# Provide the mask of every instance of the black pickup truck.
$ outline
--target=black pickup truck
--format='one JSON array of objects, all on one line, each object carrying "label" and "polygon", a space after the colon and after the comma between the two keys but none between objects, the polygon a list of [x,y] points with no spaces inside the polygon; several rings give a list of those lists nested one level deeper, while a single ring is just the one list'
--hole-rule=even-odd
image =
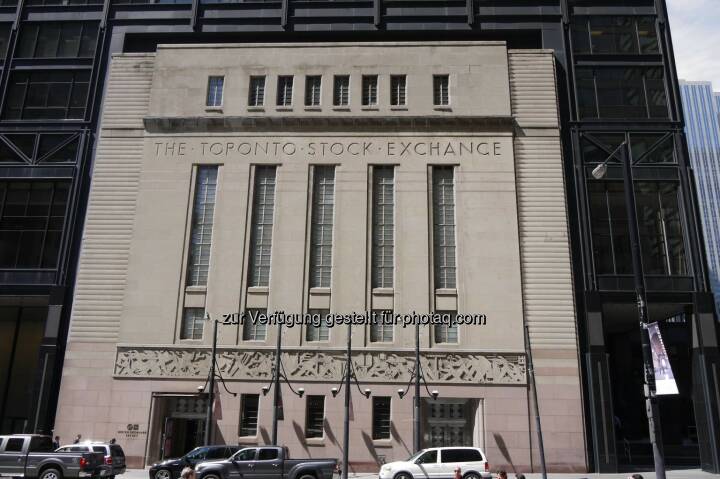
[{"label": "black pickup truck", "polygon": [[77,478],[99,476],[104,457],[103,453],[87,452],[53,452],[52,440],[49,436],[35,435],[12,435],[10,436],[0,436],[0,477],[17,477],[47,479],[72,479]]},{"label": "black pickup truck", "polygon": [[337,467],[337,459],[290,459],[287,448],[283,447],[266,446],[262,447],[252,447],[242,449],[228,459],[219,461],[202,462],[195,467],[197,479],[332,479]]}]

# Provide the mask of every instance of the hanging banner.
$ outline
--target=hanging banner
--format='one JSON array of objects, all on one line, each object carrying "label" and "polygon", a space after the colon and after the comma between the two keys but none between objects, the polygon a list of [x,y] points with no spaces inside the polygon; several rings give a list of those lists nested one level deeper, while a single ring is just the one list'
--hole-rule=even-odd
[{"label": "hanging banner", "polygon": [[651,347],[656,387],[656,395],[675,395],[679,393],[664,344],[658,323],[652,323],[647,326]]}]

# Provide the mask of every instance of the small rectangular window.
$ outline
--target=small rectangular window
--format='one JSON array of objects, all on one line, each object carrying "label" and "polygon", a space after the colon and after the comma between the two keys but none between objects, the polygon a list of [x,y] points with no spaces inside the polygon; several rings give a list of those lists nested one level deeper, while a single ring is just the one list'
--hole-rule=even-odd
[{"label": "small rectangular window", "polygon": [[257,435],[259,404],[259,394],[241,394],[241,411],[239,436],[244,437],[253,436]]},{"label": "small rectangular window", "polygon": [[330,328],[326,322],[326,318],[329,313],[329,310],[323,309],[312,309],[307,312],[312,318],[312,322],[306,326],[306,341],[310,342],[329,341],[330,335]]},{"label": "small rectangular window", "polygon": [[455,321],[457,312],[445,311],[437,311],[436,313],[440,315],[443,319],[442,324],[434,324],[434,342],[437,344],[454,344],[458,343],[458,326]]},{"label": "small rectangular window", "polygon": [[313,174],[311,232],[310,257],[310,288],[331,288],[333,231],[334,213],[334,201],[335,167],[331,166],[315,166]]},{"label": "small rectangular window", "polygon": [[200,340],[203,338],[204,320],[205,313],[203,308],[184,308],[183,313],[181,332],[180,339],[187,340]]},{"label": "small rectangular window", "polygon": [[316,76],[306,76],[305,93],[305,106],[319,106],[321,103],[321,89],[322,77],[318,75]]},{"label": "small rectangular window", "polygon": [[221,107],[223,100],[224,76],[210,76],[208,80],[208,86],[206,106],[209,107]]},{"label": "small rectangular window", "polygon": [[277,100],[277,106],[282,106],[287,107],[292,106],[294,76],[280,76],[278,77]]},{"label": "small rectangular window", "polygon": [[407,99],[407,79],[406,75],[392,75],[390,79],[391,81],[391,106],[405,106]]},{"label": "small rectangular window", "polygon": [[394,336],[393,311],[385,310],[373,310],[373,314],[372,321],[370,325],[370,341],[374,343],[381,342],[393,342]]},{"label": "small rectangular window", "polygon": [[324,437],[324,421],[325,417],[324,402],[325,397],[321,395],[311,395],[307,397],[306,412],[305,437],[308,438],[320,438]]},{"label": "small rectangular window", "polygon": [[349,100],[350,76],[346,75],[336,75],[334,79],[333,102],[334,106],[349,106]]},{"label": "small rectangular window", "polygon": [[266,314],[266,309],[256,309],[249,309],[245,312],[245,316],[243,324],[243,341],[265,341],[267,332],[267,325],[264,319],[266,319],[260,316]]},{"label": "small rectangular window", "polygon": [[378,102],[378,75],[363,75],[362,80],[362,106],[376,106]]},{"label": "small rectangular window", "polygon": [[250,81],[249,88],[248,105],[252,107],[259,107],[264,105],[265,90],[265,86],[266,76],[251,76]]},{"label": "small rectangular window", "polygon": [[449,105],[450,101],[449,92],[449,75],[434,75],[433,80],[433,102],[435,106],[445,106]]},{"label": "small rectangular window", "polygon": [[375,396],[373,397],[372,412],[372,436],[373,440],[380,440],[391,439],[391,397],[381,397]]}]

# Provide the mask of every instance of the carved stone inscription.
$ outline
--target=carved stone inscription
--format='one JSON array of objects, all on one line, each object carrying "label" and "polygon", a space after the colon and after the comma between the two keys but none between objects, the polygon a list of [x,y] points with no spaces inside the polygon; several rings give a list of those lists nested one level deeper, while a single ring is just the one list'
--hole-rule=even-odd
[{"label": "carved stone inscription", "polygon": [[[464,384],[496,384],[519,385],[526,384],[525,356],[520,354],[447,353],[422,353],[421,366],[428,382]],[[211,352],[207,349],[147,347],[118,347],[114,373],[117,378],[201,378],[207,375]],[[325,351],[285,350],[282,354],[283,367],[290,381],[338,381],[342,377],[345,358],[344,351]],[[352,360],[358,380],[362,382],[409,382],[414,367],[414,355],[412,351],[401,352],[364,351],[353,354]],[[221,349],[217,356],[218,366],[225,379],[242,380],[270,380],[274,364],[275,354],[273,350]]]}]

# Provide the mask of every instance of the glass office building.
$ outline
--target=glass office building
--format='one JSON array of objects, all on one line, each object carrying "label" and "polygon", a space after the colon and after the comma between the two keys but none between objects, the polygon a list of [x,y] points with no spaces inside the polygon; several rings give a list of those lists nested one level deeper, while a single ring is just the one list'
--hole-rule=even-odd
[{"label": "glass office building", "polygon": [[686,123],[686,133],[691,163],[695,173],[695,179],[708,259],[708,264],[712,289],[715,295],[716,309],[720,308],[720,223],[718,219],[720,215],[720,94],[713,91],[711,82],[693,82],[680,80],[681,92]]},{"label": "glass office building", "polygon": [[[251,43],[503,41],[510,51],[546,49],[554,54],[562,145],[567,214],[582,391],[586,469],[613,472],[629,464],[652,463],[642,393],[642,359],[623,195],[622,168],[612,163],[604,180],[595,180],[590,172],[624,143],[629,145],[651,321],[659,320],[681,394],[659,399],[667,463],[720,471],[717,325],[691,161],[686,148],[684,116],[664,0],[351,0],[163,1],[123,0],[4,0],[0,5],[0,47],[4,55],[0,83],[0,432],[48,432],[53,428],[61,374],[72,373],[84,356],[65,353],[71,314],[77,324],[70,341],[97,343],[120,328],[112,315],[102,316],[87,302],[72,309],[75,286],[122,285],[126,278],[109,266],[87,284],[76,275],[85,220],[113,213],[114,204],[86,213],[102,109],[113,107],[115,130],[137,128],[134,119],[121,113],[147,101],[145,88],[131,73],[154,66],[132,61],[122,91],[108,100],[106,82],[115,54],[146,55],[166,44],[246,44]],[[350,91],[361,84],[368,106],[384,95],[398,109],[411,99],[415,87],[395,75],[386,86],[362,78],[350,79]],[[300,93],[282,73],[266,101],[289,104],[317,98],[312,85]],[[222,103],[222,70],[198,90],[210,109]],[[322,265],[327,253],[322,218],[318,220],[314,260]],[[203,242],[212,239],[203,231],[192,259],[197,280],[203,279]],[[554,334],[553,311],[545,312],[548,322],[530,324],[535,339]],[[328,92],[337,80],[337,108],[343,109],[345,78],[335,78],[319,87]],[[259,105],[264,94],[259,77],[243,95]],[[91,233],[115,236],[117,249],[129,248],[122,228]],[[265,258],[260,251],[252,263],[260,289]],[[190,310],[183,335],[197,335],[196,311]],[[260,248],[270,239],[263,232],[261,217],[253,233]],[[108,292],[101,302],[121,308],[122,298]],[[439,71],[437,98],[441,103],[448,95]],[[525,113],[545,112],[540,106],[547,98],[538,97]],[[214,176],[207,172],[203,188],[210,190]],[[127,199],[108,190],[108,196],[121,203]],[[100,257],[108,252],[88,250],[84,255]],[[197,225],[209,218],[207,208]],[[321,270],[313,281],[325,281]]]}]

